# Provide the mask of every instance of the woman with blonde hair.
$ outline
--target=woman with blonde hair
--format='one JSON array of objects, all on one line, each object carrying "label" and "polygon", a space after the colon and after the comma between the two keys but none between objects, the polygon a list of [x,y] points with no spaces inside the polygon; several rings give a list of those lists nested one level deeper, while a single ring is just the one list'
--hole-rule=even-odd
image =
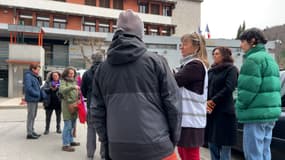
[{"label": "woman with blonde hair", "polygon": [[196,33],[186,34],[181,37],[181,43],[180,48],[183,59],[181,61],[181,66],[179,70],[175,75],[175,78],[182,94],[182,127],[180,139],[178,143],[178,152],[182,160],[199,160],[200,158],[199,147],[204,144],[204,129],[206,125],[206,114],[207,92],[208,79],[207,72],[208,64],[206,48],[205,47],[205,39],[200,35]]}]

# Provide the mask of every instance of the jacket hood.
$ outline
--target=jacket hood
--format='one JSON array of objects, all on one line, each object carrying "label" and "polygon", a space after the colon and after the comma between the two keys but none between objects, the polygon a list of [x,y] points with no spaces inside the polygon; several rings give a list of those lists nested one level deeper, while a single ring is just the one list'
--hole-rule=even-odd
[{"label": "jacket hood", "polygon": [[52,80],[52,74],[54,73],[58,73],[59,77],[59,79],[61,79],[61,75],[59,71],[52,71],[48,73],[46,79],[46,81],[51,82]]},{"label": "jacket hood", "polygon": [[113,65],[117,65],[129,63],[137,60],[140,56],[144,54],[147,50],[145,45],[141,39],[135,35],[131,33],[120,30],[115,33],[115,34],[112,40],[112,42],[109,49],[108,48],[107,57],[107,62]]},{"label": "jacket hood", "polygon": [[93,72],[94,74],[99,64],[103,62],[95,62],[91,67],[92,74]]}]

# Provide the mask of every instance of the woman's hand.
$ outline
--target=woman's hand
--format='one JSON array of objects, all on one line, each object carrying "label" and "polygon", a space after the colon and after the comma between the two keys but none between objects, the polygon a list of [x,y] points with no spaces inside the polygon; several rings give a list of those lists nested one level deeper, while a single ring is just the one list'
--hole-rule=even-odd
[{"label": "woman's hand", "polygon": [[80,90],[80,88],[77,84],[75,87],[75,89]]},{"label": "woman's hand", "polygon": [[216,105],[212,100],[208,100],[207,103],[207,113],[210,114],[211,114],[214,109],[214,108]]}]

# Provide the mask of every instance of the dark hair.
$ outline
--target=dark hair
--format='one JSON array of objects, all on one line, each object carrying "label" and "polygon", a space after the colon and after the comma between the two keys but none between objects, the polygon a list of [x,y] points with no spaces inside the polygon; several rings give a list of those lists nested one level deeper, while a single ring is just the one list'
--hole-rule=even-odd
[{"label": "dark hair", "polygon": [[217,47],[213,49],[212,53],[213,55],[215,51],[218,50],[219,50],[223,58],[222,59],[223,63],[227,62],[229,63],[233,63],[234,61],[233,57],[232,59],[232,54],[231,49],[228,49],[230,48],[219,46],[221,47]]},{"label": "dark hair", "polygon": [[29,67],[30,70],[34,69],[38,69],[36,68],[40,67],[40,64],[38,63],[31,63]]},{"label": "dark hair", "polygon": [[61,73],[58,71],[52,71],[50,72],[49,72],[47,76],[47,80],[52,81],[53,79],[53,74],[58,74],[60,80],[61,76]]},{"label": "dark hair", "polygon": [[[259,43],[266,44],[267,42],[267,41],[263,33],[260,29],[256,28],[252,28],[248,29],[243,32],[242,33],[239,38],[241,40],[245,40],[249,43],[253,43],[253,45],[255,45]],[[254,39],[256,41],[251,41]]]},{"label": "dark hair", "polygon": [[62,78],[66,80],[70,70],[73,70],[74,72],[74,77],[73,78],[77,77],[76,76],[76,69],[73,67],[68,67],[65,69],[64,70],[62,74]]}]

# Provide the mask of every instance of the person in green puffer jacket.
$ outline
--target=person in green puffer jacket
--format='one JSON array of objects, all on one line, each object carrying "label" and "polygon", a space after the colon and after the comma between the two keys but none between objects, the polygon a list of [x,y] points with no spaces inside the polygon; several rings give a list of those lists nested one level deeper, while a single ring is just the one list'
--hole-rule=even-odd
[{"label": "person in green puffer jacket", "polygon": [[270,54],[267,53],[265,49],[266,40],[260,29],[252,28],[243,32],[240,37],[241,43],[241,48],[245,53],[245,59],[240,71],[240,74],[238,80],[238,94],[235,106],[238,120],[239,122],[244,124],[243,135],[243,146],[245,158],[247,160],[259,159],[260,160],[270,160],[271,156],[270,145],[272,137],[272,131],[277,120],[281,113],[280,81],[279,76],[279,68],[277,64]]},{"label": "person in green puffer jacket", "polygon": [[71,146],[76,146],[81,145],[77,142],[73,142],[73,131],[75,130],[77,117],[77,110],[75,113],[71,113],[68,107],[69,105],[73,104],[77,104],[79,100],[80,87],[78,86],[75,78],[76,76],[76,70],[72,67],[68,67],[63,71],[62,76],[62,80],[60,81],[59,94],[60,94],[62,99],[61,102],[63,116],[64,122],[64,126],[62,134],[63,145],[62,150],[65,151],[72,152],[76,150]]}]

